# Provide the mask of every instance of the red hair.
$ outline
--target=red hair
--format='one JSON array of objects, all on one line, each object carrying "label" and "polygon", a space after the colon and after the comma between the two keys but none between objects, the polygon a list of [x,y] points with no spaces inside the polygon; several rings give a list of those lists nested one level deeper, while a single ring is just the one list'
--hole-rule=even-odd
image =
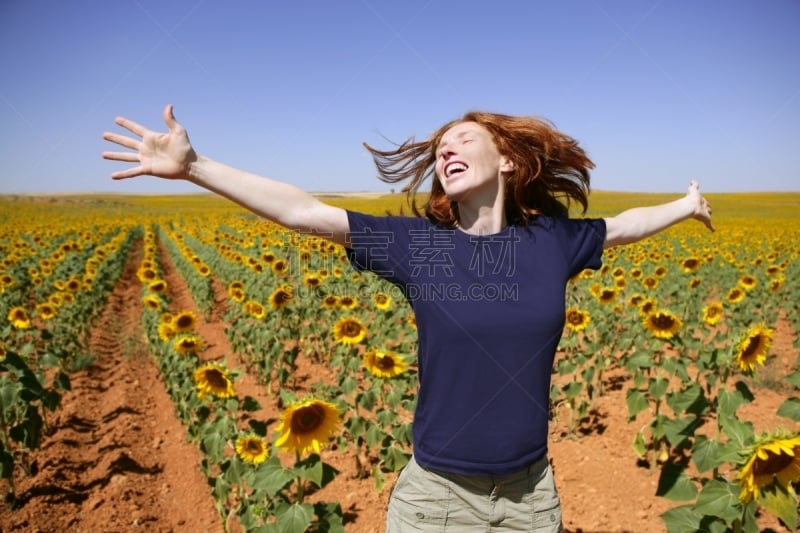
[{"label": "red hair", "polygon": [[[412,138],[399,145],[395,150],[382,151],[363,144],[372,155],[382,181],[389,183],[409,181],[403,190],[414,213],[444,225],[454,226],[458,220],[457,203],[448,199],[439,180],[435,175],[436,149],[446,131],[461,122],[474,122],[488,130],[500,154],[513,161],[514,169],[508,176],[505,203],[506,218],[510,224],[526,224],[532,216],[541,214],[566,217],[573,202],[579,204],[586,212],[590,187],[590,171],[595,165],[574,139],[557,130],[550,122],[538,118],[472,111],[440,128],[425,141],[417,142]],[[422,183],[428,178],[432,179],[431,195],[420,210],[416,196]]]}]

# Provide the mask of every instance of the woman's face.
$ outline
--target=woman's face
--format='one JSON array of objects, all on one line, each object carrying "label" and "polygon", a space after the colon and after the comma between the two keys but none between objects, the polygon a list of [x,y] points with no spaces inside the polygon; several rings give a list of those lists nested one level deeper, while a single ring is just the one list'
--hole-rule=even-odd
[{"label": "woman's face", "polygon": [[499,153],[490,132],[482,126],[474,122],[462,122],[453,126],[444,133],[436,149],[436,173],[448,198],[453,201],[462,201],[468,198],[474,198],[476,193],[495,195],[503,178],[501,173],[510,171],[512,167],[510,160]]}]

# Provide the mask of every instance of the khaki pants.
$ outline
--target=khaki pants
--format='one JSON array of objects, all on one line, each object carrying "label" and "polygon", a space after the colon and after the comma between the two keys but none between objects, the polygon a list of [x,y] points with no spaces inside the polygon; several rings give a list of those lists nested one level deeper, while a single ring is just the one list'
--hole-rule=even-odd
[{"label": "khaki pants", "polygon": [[551,469],[546,457],[531,465],[523,471],[506,476],[468,476],[430,471],[420,467],[413,458],[400,474],[390,498],[387,519],[386,533],[431,532],[473,533],[517,532],[562,533],[561,508]]}]

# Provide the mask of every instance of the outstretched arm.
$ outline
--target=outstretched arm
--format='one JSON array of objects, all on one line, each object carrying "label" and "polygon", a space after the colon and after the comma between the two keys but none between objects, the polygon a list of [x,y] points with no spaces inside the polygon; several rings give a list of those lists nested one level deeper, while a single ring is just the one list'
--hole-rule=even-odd
[{"label": "outstretched arm", "polygon": [[115,122],[141,139],[105,132],[102,138],[134,151],[117,152],[107,151],[102,154],[104,159],[136,163],[138,166],[112,173],[112,179],[125,179],[143,175],[149,175],[169,179],[184,179],[231,200],[259,215],[285,227],[299,231],[317,233],[337,243],[344,244],[349,227],[346,213],[343,209],[325,204],[306,192],[292,185],[260,176],[234,168],[197,154],[191,145],[186,131],[175,119],[171,105],[167,105],[162,113],[167,129],[167,133],[154,132],[130,120],[119,117]]},{"label": "outstretched arm", "polygon": [[632,208],[612,217],[605,219],[607,231],[604,247],[608,248],[613,246],[632,243],[653,235],[681,221],[692,218],[702,221],[711,231],[715,231],[711,221],[711,206],[705,198],[699,193],[699,184],[693,180],[690,185],[686,196],[677,200],[657,206]]}]

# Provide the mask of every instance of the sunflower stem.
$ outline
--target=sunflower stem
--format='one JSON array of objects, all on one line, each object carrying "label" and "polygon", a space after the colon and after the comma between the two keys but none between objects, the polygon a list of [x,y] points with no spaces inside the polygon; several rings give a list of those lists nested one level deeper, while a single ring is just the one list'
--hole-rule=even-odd
[{"label": "sunflower stem", "polygon": [[[296,499],[297,499],[296,503],[301,504],[304,502],[304,489],[303,480],[302,476],[298,475],[295,480],[297,488],[296,493]],[[301,459],[299,451],[296,450],[296,464],[300,462]]]}]

